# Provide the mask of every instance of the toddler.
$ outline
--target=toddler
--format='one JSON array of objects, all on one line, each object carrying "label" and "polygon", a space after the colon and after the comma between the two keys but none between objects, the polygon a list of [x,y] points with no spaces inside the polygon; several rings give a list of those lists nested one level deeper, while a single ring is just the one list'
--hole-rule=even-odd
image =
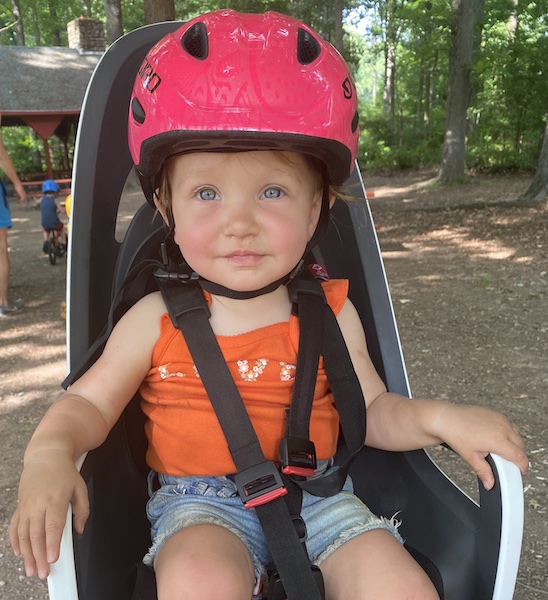
[{"label": "toddler", "polygon": [[[277,462],[294,384],[299,332],[287,286],[322,233],[336,194],[353,169],[359,133],[356,93],[348,68],[338,53],[305,24],[277,13],[241,14],[229,10],[208,13],[190,21],[151,48],[137,75],[129,110],[129,145],[145,194],[163,216],[185,261],[198,279],[211,312],[210,323],[268,461]],[[147,508],[152,530],[152,546],[143,560],[155,569],[159,600],[198,598],[248,600],[258,593],[266,570],[274,566],[254,510],[246,510],[236,491],[234,462],[184,337],[172,324],[159,291],[141,298],[117,323],[101,356],[47,412],[27,447],[19,490],[19,502],[10,527],[10,540],[17,555],[23,555],[26,573],[45,578],[57,557],[67,506],[72,503],[76,531],[83,531],[89,510],[86,486],[73,463],[81,454],[100,445],[138,390],[147,422],[150,500]],[[446,442],[466,459],[488,489],[495,481],[485,456],[492,451],[516,463],[524,473],[528,464],[520,434],[504,416],[489,409],[404,397],[388,392],[370,360],[360,319],[348,296],[348,282],[336,279],[321,283],[327,302],[335,314],[362,389],[367,411],[367,445],[399,452]],[[310,560],[322,570],[327,599],[438,599],[431,581],[403,547],[396,523],[373,513],[354,495],[349,477],[339,493],[323,498],[303,492],[302,515],[308,534],[306,545]],[[310,422],[310,439],[315,445],[319,472],[328,470],[337,446],[339,419],[323,363],[320,359]]]}]

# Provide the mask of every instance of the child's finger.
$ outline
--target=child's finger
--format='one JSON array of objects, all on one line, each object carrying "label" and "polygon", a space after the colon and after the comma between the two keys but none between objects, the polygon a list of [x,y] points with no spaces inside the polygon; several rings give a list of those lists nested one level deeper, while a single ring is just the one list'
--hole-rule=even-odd
[{"label": "child's finger", "polygon": [[25,572],[28,577],[36,575],[37,571],[37,567],[34,554],[32,537],[35,536],[34,546],[38,549],[39,541],[38,536],[31,532],[31,527],[29,521],[25,519],[21,520],[19,513],[15,514],[10,525],[10,541],[16,555],[23,557]]},{"label": "child's finger", "polygon": [[46,527],[47,519],[45,514],[39,518],[35,518],[30,521],[28,529],[28,544],[30,544],[30,550],[25,552],[23,548],[23,554],[26,574],[29,576],[37,574],[41,579],[45,579],[49,573],[49,565],[47,560],[46,537]]},{"label": "child's finger", "polygon": [[475,454],[469,461],[472,468],[483,485],[486,490],[491,490],[495,483],[495,478],[492,469],[486,459],[487,454]]},{"label": "child's finger", "polygon": [[86,484],[81,480],[77,486],[72,501],[73,523],[74,528],[79,534],[83,533],[85,524],[86,523],[90,513],[90,507]]},{"label": "child's finger", "polygon": [[39,569],[39,575],[42,579],[43,571],[47,571],[46,576],[49,574],[49,565],[57,561],[60,553],[60,545],[66,518],[66,508],[50,507],[47,511],[45,521],[45,563],[37,561]]},{"label": "child's finger", "polygon": [[10,521],[8,531],[10,544],[16,556],[21,556],[21,551],[17,532],[19,521],[19,512],[17,508]]}]

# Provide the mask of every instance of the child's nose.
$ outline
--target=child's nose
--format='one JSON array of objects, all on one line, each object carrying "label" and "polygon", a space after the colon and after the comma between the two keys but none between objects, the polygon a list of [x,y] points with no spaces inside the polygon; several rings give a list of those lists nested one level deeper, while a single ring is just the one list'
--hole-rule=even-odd
[{"label": "child's nose", "polygon": [[235,201],[228,204],[225,216],[224,230],[225,234],[229,236],[244,237],[257,234],[258,226],[256,211],[256,205],[254,201],[240,198]]}]

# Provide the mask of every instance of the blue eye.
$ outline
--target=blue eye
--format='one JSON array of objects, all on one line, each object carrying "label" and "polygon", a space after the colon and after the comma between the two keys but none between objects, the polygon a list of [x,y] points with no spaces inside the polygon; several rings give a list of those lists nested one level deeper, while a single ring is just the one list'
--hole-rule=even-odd
[{"label": "blue eye", "polygon": [[280,188],[274,187],[269,187],[271,188],[267,188],[263,193],[263,196],[268,199],[273,199],[280,198],[282,195],[282,191]]},{"label": "blue eye", "polygon": [[215,190],[211,188],[205,188],[201,190],[199,190],[198,195],[201,200],[209,201],[214,200],[218,198],[218,196]]}]

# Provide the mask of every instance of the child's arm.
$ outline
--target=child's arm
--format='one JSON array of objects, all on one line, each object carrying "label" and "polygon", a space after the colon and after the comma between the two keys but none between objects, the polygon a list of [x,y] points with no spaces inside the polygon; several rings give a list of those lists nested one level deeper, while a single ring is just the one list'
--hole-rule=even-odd
[{"label": "child's arm", "polygon": [[41,421],[27,446],[19,488],[18,504],[10,525],[10,541],[16,554],[23,556],[27,575],[37,574],[44,579],[49,573],[49,565],[58,559],[61,536],[69,503],[73,505],[75,530],[81,532],[88,517],[89,509],[86,486],[74,465],[76,460],[84,453],[100,445],[104,440],[150,368],[152,350],[159,336],[161,315],[166,311],[161,296],[157,293],[148,296],[135,305],[118,323],[110,337],[103,353],[96,363],[53,404]]},{"label": "child's arm", "polygon": [[493,473],[485,458],[492,451],[515,463],[524,474],[527,470],[529,463],[524,451],[523,441],[515,428],[504,415],[490,409],[467,405],[456,405],[440,401],[406,398],[396,394],[387,392],[370,359],[359,317],[351,302],[347,301],[338,317],[339,322],[365,396],[367,408],[367,426],[366,443],[373,447],[395,451],[413,450],[445,442],[469,463],[486,488],[490,489],[494,483]]}]

